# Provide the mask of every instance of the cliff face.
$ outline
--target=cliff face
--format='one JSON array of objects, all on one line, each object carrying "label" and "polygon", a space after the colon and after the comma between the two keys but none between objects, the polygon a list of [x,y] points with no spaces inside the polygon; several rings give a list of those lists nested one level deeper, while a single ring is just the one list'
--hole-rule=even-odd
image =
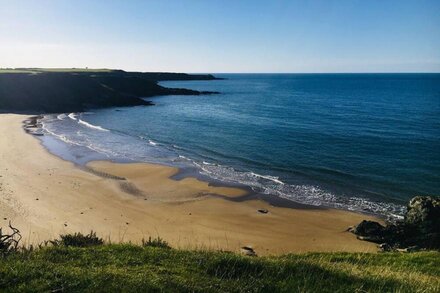
[{"label": "cliff face", "polygon": [[185,74],[161,73],[133,73],[117,70],[105,72],[52,72],[24,73],[0,73],[0,110],[13,112],[17,111],[48,112],[76,112],[91,108],[113,107],[147,105],[152,105],[152,103],[141,98],[162,95],[194,95],[210,93],[183,89],[173,89],[162,87],[156,83],[160,80],[216,79],[210,75],[197,75],[193,76]]}]

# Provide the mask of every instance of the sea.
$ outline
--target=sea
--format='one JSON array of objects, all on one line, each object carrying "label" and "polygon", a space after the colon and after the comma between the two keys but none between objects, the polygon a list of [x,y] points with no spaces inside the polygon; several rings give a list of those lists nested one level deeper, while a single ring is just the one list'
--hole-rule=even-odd
[{"label": "sea", "polygon": [[213,74],[223,80],[197,81],[166,81],[159,84],[168,87],[220,92],[218,94],[191,96],[164,96],[149,98],[156,106],[146,106],[102,109],[79,113],[62,113],[44,116],[41,120],[44,134],[41,141],[53,153],[82,166],[92,160],[110,160],[118,162],[148,162],[180,167],[183,174],[218,183],[245,186],[257,194],[285,199],[302,204],[371,213],[390,218],[400,218],[405,210],[405,203],[414,195],[440,195],[440,74]]}]

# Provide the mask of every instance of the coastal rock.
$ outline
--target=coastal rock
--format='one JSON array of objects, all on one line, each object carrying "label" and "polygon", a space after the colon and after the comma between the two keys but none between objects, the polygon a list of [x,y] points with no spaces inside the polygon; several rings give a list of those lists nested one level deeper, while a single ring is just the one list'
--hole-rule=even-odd
[{"label": "coastal rock", "polygon": [[406,241],[409,245],[416,245],[428,248],[440,249],[440,199],[430,196],[417,196],[411,199],[407,207],[407,211],[404,222]]},{"label": "coastal rock", "polygon": [[401,248],[397,248],[396,251],[399,252],[407,253],[408,252],[415,252],[420,250],[421,249],[417,246],[409,246],[411,247]]},{"label": "coastal rock", "polygon": [[403,221],[389,224],[385,227],[376,222],[363,220],[359,225],[349,231],[357,235],[360,240],[382,243],[379,247],[384,251],[392,250],[410,252],[422,249],[440,249],[440,199],[435,197],[427,196],[415,196],[408,204],[407,211]]},{"label": "coastal rock", "polygon": [[266,209],[259,209],[257,210],[259,213],[266,214],[269,212],[267,209]]},{"label": "coastal rock", "polygon": [[407,212],[405,216],[405,224],[408,225],[417,226],[427,232],[434,232],[436,229],[439,233],[440,225],[440,199],[429,196],[417,196],[411,199],[407,207]]},{"label": "coastal rock", "polygon": [[374,236],[377,237],[382,237],[385,227],[380,224],[380,223],[373,221],[363,220],[361,223],[354,227],[353,232],[354,234],[365,237],[367,236],[370,237]]},{"label": "coastal rock", "polygon": [[383,243],[379,245],[378,244],[378,248],[382,250],[383,251],[391,251],[392,249],[392,247],[387,243]]}]

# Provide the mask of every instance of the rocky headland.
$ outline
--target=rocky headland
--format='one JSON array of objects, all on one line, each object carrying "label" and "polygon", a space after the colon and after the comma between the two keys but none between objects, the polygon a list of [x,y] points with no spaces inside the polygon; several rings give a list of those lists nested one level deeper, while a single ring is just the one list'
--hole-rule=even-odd
[{"label": "rocky headland", "polygon": [[0,111],[7,112],[51,113],[64,112],[78,112],[93,108],[116,107],[127,106],[152,105],[152,102],[144,99],[152,96],[173,95],[189,95],[212,94],[217,92],[205,92],[176,88],[167,88],[159,85],[158,81],[171,80],[212,80],[217,78],[211,75],[192,75],[180,73],[154,73],[128,72],[120,70],[69,70],[19,69],[18,70],[0,71]]}]

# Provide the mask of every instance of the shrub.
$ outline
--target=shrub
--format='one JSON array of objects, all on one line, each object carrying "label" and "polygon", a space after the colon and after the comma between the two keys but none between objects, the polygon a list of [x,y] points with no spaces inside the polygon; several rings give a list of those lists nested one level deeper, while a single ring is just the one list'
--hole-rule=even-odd
[{"label": "shrub", "polygon": [[171,248],[167,242],[161,238],[159,237],[152,239],[151,236],[148,238],[148,242],[143,239],[142,240],[142,246],[147,247],[157,247],[169,249]]},{"label": "shrub", "polygon": [[81,247],[85,247],[101,245],[104,243],[103,239],[96,236],[96,232],[91,231],[89,234],[85,235],[81,233],[77,233],[71,234],[60,235],[60,239],[52,241],[52,244],[56,246],[59,245],[68,246]]},{"label": "shrub", "polygon": [[12,231],[12,234],[3,234],[3,231],[1,227],[0,230],[0,255],[5,255],[11,252],[17,251],[19,243],[22,237],[19,230],[11,225],[11,222],[9,222],[9,227]]}]

